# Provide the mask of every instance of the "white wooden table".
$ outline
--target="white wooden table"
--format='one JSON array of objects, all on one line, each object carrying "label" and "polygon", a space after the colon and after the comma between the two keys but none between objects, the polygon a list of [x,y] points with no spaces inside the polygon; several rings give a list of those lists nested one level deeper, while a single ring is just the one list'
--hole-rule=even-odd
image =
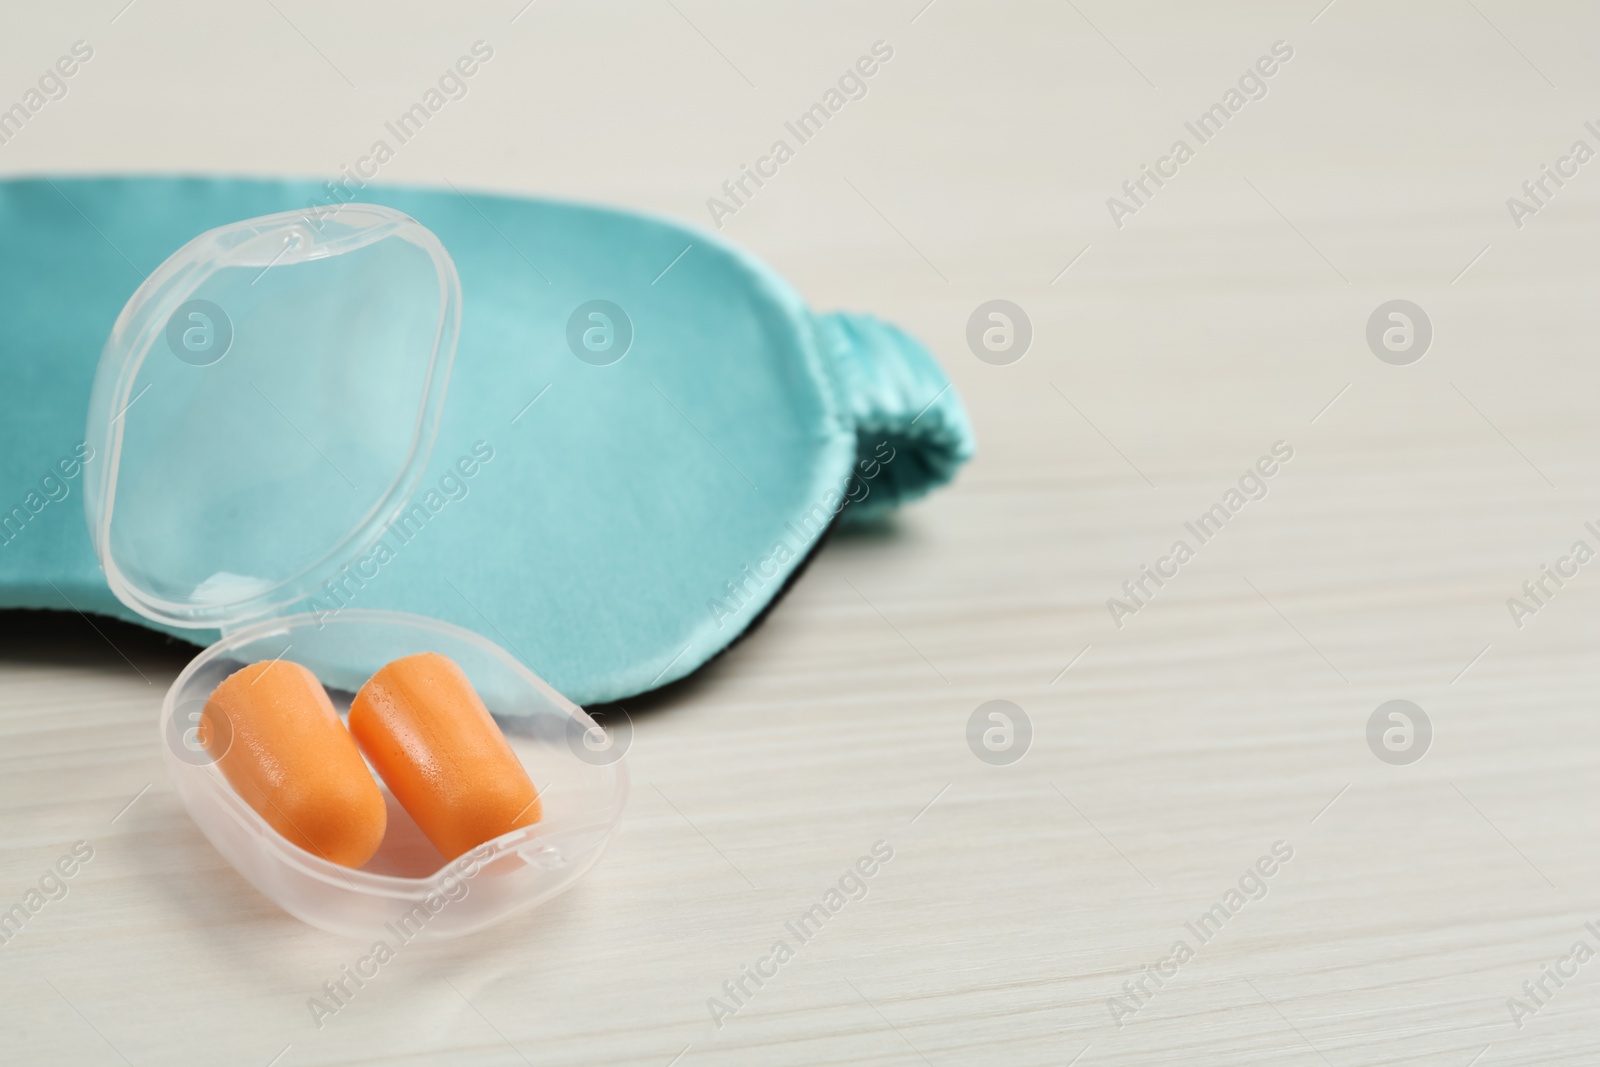
[{"label": "white wooden table", "polygon": [[[229,870],[183,814],[162,773],[153,725],[161,693],[191,652],[126,627],[97,634],[77,618],[0,620],[0,907],[21,899],[80,840],[94,853],[0,954],[0,1062],[24,1064],[1076,1064],[1576,1065],[1600,1061],[1600,964],[1570,956],[1600,925],[1600,566],[1583,566],[1518,627],[1506,602],[1600,523],[1599,316],[1600,163],[1560,164],[1578,139],[1600,150],[1599,13],[1575,4],[1310,2],[983,5],[964,0],[772,7],[694,0],[613,5],[513,0],[433,12],[275,0],[226,10],[172,0],[8,12],[0,48],[5,103],[79,39],[95,57],[0,155],[0,172],[207,171],[335,175],[476,39],[493,43],[495,58],[381,177],[590,198],[711,223],[706,202],[881,39],[894,57],[722,227],[785,273],[816,306],[870,309],[905,325],[936,349],[973,412],[982,451],[954,488],[907,510],[889,531],[836,539],[760,631],[688,684],[636,705],[631,806],[609,856],[574,893],[484,935],[408,948],[319,1030],[306,1002],[364,949],[289,920]],[[967,318],[991,298],[1022,306],[1034,333],[1023,359],[995,366],[968,350]],[[1424,308],[1434,336],[1420,361],[1393,366],[1368,348],[1368,316],[1395,298]],[[1033,737],[1020,761],[994,766],[968,748],[968,717],[997,698],[1024,709]],[[1394,765],[1368,747],[1368,717],[1387,700],[1411,700],[1432,723],[1425,758]],[[1187,528],[1281,440],[1294,456],[1202,546]],[[881,840],[894,856],[803,946],[786,931]],[[1281,40],[1294,52],[1204,144],[1187,128]],[[1197,550],[1119,629],[1105,603],[1182,538]],[[716,1025],[713,1004],[782,938],[796,951]],[[1518,223],[1506,202],[1547,164],[1577,170]],[[1120,188],[1148,164],[1170,174],[1133,203]],[[1162,163],[1182,137],[1193,158]]]}]

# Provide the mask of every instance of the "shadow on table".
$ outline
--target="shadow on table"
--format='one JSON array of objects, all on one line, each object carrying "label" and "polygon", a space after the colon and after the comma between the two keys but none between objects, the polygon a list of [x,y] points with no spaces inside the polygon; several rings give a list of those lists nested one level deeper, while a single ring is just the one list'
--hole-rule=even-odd
[{"label": "shadow on table", "polygon": [[160,675],[170,680],[198,653],[200,646],[126,622],[102,616],[48,610],[0,609],[0,662],[107,671],[137,671],[151,680]]}]

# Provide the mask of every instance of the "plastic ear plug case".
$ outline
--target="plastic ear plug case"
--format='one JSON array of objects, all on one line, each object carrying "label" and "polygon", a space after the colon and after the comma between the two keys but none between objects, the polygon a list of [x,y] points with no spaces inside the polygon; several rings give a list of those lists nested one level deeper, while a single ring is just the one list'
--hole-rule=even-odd
[{"label": "plastic ear plug case", "polygon": [[[160,720],[165,760],[177,793],[201,831],[250,883],[297,918],[336,933],[370,936],[401,919],[431,937],[475,930],[566,890],[597,861],[620,816],[628,781],[619,755],[585,744],[599,727],[498,644],[448,622],[404,612],[350,608],[333,616],[291,612],[311,592],[372,546],[416,494],[433,445],[456,347],[461,292],[454,265],[435,235],[397,210],[350,204],[313,229],[300,211],[251,220],[202,234],[164,262],[127,302],[106,344],[92,389],[87,438],[100,462],[85,464],[85,513],[110,588],[131,610],[165,627],[219,629],[223,637],[193,659],[166,694]],[[292,844],[244,801],[193,737],[207,700],[222,681],[246,664],[284,659],[314,672],[343,711],[361,682],[394,660],[434,652],[454,661],[500,724],[518,761],[539,788],[544,817],[447,861],[386,791],[388,829],[375,855],[358,871],[340,866]]]}]

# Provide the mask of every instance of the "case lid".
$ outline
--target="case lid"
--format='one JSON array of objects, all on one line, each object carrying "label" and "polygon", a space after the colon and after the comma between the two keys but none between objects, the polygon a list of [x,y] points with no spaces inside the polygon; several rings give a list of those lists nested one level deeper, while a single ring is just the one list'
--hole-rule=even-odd
[{"label": "case lid", "polygon": [[406,215],[378,205],[346,204],[328,213],[289,212],[232,224],[200,235],[171,256],[141,285],[123,309],[105,345],[93,385],[86,438],[85,507],[91,536],[110,587],[120,600],[147,618],[176,627],[230,628],[283,611],[303,600],[374,544],[418,487],[435,439],[459,330],[460,284],[453,262],[435,235]]}]

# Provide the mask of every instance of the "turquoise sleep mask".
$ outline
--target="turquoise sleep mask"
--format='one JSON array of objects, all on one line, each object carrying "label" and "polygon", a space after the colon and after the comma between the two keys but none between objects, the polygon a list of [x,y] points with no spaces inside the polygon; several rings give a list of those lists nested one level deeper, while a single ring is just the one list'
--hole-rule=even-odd
[{"label": "turquoise sleep mask", "polygon": [[[0,182],[0,605],[109,614],[208,643],[219,625],[207,605],[291,597],[297,610],[336,614],[348,607],[396,609],[455,622],[497,641],[580,704],[621,699],[682,678],[729,645],[773,602],[835,522],[870,518],[949,480],[973,451],[972,431],[955,391],[921,345],[894,327],[860,314],[813,314],[770,269],[713,236],[667,221],[588,206],[463,192],[365,188],[358,198],[416,219],[418,237],[403,225],[351,275],[357,256],[305,254],[387,219],[309,182],[155,178],[63,179]],[[125,453],[161,459],[119,469],[120,529],[142,535],[123,558],[157,610],[137,614],[113,595],[91,545],[82,500],[106,459],[84,435],[96,364],[112,330],[158,329],[144,390],[131,389],[109,419],[126,427]],[[177,250],[207,230],[292,211],[310,243],[278,260],[258,249],[240,257],[227,285],[166,309],[159,323],[117,323],[128,297]],[[308,545],[356,522],[382,532],[302,582],[273,585],[231,556],[294,574]],[[428,364],[433,325],[454,316],[439,278],[459,272],[459,343],[453,363]],[[406,469],[403,437],[437,389],[432,451]],[[218,483],[206,508],[185,512],[164,495],[174,481],[204,477]],[[189,576],[181,595],[138,580],[140,570]]]}]

